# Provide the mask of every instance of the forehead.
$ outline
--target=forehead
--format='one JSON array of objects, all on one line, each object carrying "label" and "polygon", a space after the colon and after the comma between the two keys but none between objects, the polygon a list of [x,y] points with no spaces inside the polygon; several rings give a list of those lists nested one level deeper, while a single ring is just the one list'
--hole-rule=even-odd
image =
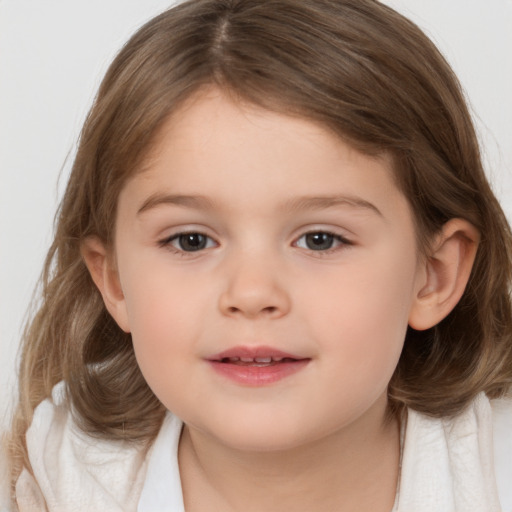
[{"label": "forehead", "polygon": [[136,184],[127,188],[146,194],[146,198],[162,191],[174,195],[205,195],[233,204],[239,202],[240,206],[268,202],[274,198],[291,205],[297,197],[342,195],[359,199],[354,202],[373,204],[380,197],[403,199],[395,184],[392,161],[388,155],[370,156],[363,154],[331,131],[313,121],[269,111],[253,105],[237,101],[217,89],[209,89],[195,94],[175,111],[166,121],[155,138],[152,150],[140,171],[131,181]]},{"label": "forehead", "polygon": [[[243,144],[249,139],[254,142],[253,147],[259,154],[274,151],[275,156],[280,149],[294,144],[303,150],[314,146],[328,148],[330,153],[343,153],[345,159],[349,152],[352,157],[363,156],[393,171],[393,163],[391,155],[386,152],[362,151],[356,149],[362,144],[350,141],[327,126],[304,115],[292,115],[286,112],[286,107],[269,110],[244,100],[214,86],[208,86],[200,89],[177,107],[167,119],[155,135],[144,163],[140,168],[141,172],[150,168],[160,159],[168,156],[172,152],[184,153],[191,149],[196,155],[202,155],[208,150],[210,158],[217,154],[225,155],[242,147],[247,151],[250,146]],[[277,140],[281,144],[268,144],[271,139]]]}]

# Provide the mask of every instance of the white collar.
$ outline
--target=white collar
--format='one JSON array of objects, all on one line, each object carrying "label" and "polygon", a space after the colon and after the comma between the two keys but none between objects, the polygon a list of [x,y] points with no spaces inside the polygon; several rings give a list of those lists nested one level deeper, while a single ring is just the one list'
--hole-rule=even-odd
[{"label": "white collar", "polygon": [[[182,424],[180,420],[168,412],[160,431],[150,450],[124,442],[100,441],[80,432],[74,424],[65,400],[64,386],[61,382],[54,390],[52,400],[46,400],[37,407],[26,437],[29,454],[35,478],[24,469],[17,483],[16,490],[20,511],[34,511],[67,512],[71,510],[105,510],[123,512],[185,512],[178,463],[178,447]],[[494,411],[488,399],[481,393],[462,414],[452,419],[437,419],[409,410],[404,444],[399,497],[396,512],[451,512],[455,511],[496,512],[501,510],[496,482],[500,483],[500,493],[505,511],[512,510],[509,503],[510,493],[503,493],[503,481],[508,489],[512,473],[512,445],[510,433],[512,429],[512,403],[503,401],[502,412]],[[497,459],[498,478],[495,477],[493,456],[495,451],[501,458]],[[493,450],[493,427],[496,435],[496,444]]]},{"label": "white collar", "polygon": [[[493,449],[493,426],[491,404],[482,392],[463,413],[452,419],[435,419],[411,410],[408,411],[398,498],[394,509],[398,512],[451,512],[455,511],[488,512],[501,512],[494,472]],[[184,508],[178,463],[178,446],[182,425],[180,420],[168,413],[151,452],[146,477],[137,512],[148,512],[161,511],[184,512]]]},{"label": "white collar", "polygon": [[403,455],[398,512],[447,512],[460,511],[483,512],[501,512],[495,477],[493,459],[493,432],[492,413],[489,401],[482,392],[461,414],[452,419],[448,418],[437,419],[409,410]]},{"label": "white collar", "polygon": [[178,462],[178,446],[183,424],[178,418],[170,413],[167,413],[159,433],[151,448],[145,480],[138,505],[137,512],[153,512],[157,511],[184,512],[183,495],[181,485]]}]

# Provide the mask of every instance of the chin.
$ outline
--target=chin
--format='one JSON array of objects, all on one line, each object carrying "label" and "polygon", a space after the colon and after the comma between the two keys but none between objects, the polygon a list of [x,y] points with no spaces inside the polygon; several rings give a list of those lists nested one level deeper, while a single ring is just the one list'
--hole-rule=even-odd
[{"label": "chin", "polygon": [[303,421],[284,421],[280,418],[270,418],[266,422],[259,417],[259,421],[233,420],[220,425],[221,428],[209,431],[209,435],[225,446],[237,451],[263,453],[288,451],[304,446],[321,438],[328,433],[315,431],[307,428]]}]

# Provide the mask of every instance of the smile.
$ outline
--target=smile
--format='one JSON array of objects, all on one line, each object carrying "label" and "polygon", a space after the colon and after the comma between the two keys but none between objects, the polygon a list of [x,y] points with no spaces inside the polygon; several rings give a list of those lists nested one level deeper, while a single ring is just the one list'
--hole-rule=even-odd
[{"label": "smile", "polygon": [[306,366],[311,359],[290,354],[268,347],[236,347],[207,359],[215,372],[235,383],[246,386],[254,387],[270,385],[298,372]]},{"label": "smile", "polygon": [[234,364],[242,366],[259,366],[261,367],[266,366],[273,365],[284,362],[292,362],[297,361],[293,358],[273,357],[257,357],[253,358],[243,357],[231,357],[229,358],[224,358],[220,361],[221,363]]}]

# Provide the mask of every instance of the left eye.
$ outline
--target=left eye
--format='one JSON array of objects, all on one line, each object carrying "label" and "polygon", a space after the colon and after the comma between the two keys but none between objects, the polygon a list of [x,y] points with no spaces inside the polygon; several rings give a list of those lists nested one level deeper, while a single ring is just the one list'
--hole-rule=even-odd
[{"label": "left eye", "polygon": [[325,251],[341,245],[348,244],[348,242],[340,236],[327,232],[319,231],[317,232],[310,232],[303,235],[296,241],[296,246],[302,248],[315,251]]},{"label": "left eye", "polygon": [[163,242],[163,245],[170,245],[178,250],[186,252],[193,252],[198,251],[215,246],[215,242],[209,237],[201,233],[193,232],[188,233],[181,233],[173,236]]}]

